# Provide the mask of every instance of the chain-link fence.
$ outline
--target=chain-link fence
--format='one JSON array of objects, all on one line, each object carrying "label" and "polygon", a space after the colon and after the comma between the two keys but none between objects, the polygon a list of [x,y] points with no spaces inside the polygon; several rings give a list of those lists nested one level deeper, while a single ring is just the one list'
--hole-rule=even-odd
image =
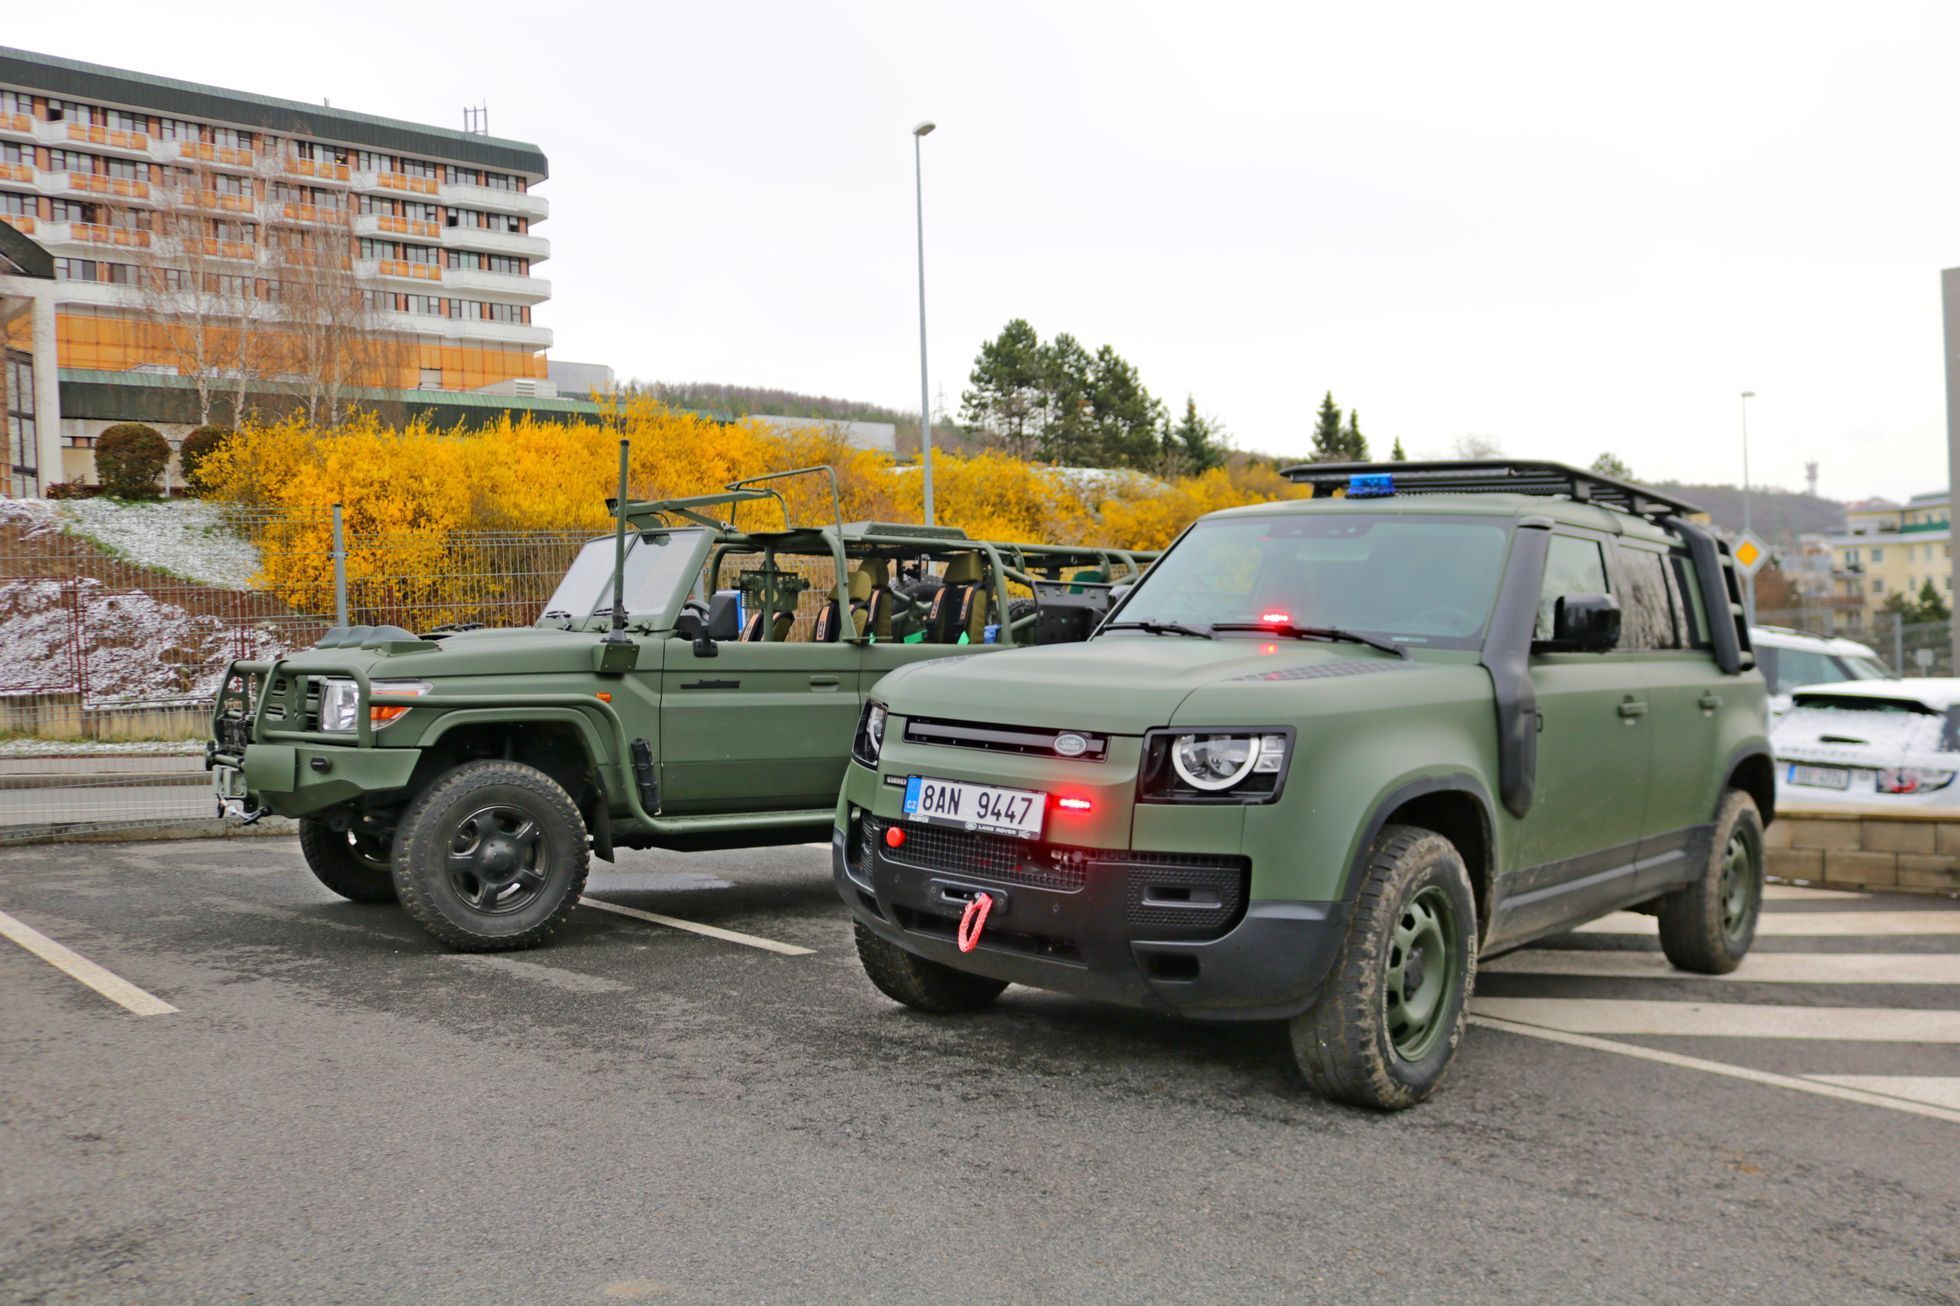
[{"label": "chain-link fence", "polygon": [[62,503],[0,500],[0,841],[200,820],[215,810],[200,754],[216,689],[231,659],[269,657],[309,646],[334,623],[341,603],[355,624],[393,624],[418,632],[445,627],[533,623],[587,535],[567,532],[459,532],[424,527],[336,529],[330,513],[270,513],[209,504],[120,505],[96,500]]},{"label": "chain-link fence", "polygon": [[1893,613],[1821,608],[1758,612],[1757,624],[1815,636],[1841,638],[1868,646],[1894,674],[1906,677],[1953,676],[1953,627],[1951,619],[1915,620]]}]

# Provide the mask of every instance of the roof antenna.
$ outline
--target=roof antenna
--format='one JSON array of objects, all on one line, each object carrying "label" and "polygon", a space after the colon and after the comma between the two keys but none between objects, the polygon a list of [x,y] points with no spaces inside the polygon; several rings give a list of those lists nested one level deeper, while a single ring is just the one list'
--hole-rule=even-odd
[{"label": "roof antenna", "polygon": [[489,135],[489,125],[487,103],[474,107],[465,105],[463,112],[465,123],[465,133]]}]

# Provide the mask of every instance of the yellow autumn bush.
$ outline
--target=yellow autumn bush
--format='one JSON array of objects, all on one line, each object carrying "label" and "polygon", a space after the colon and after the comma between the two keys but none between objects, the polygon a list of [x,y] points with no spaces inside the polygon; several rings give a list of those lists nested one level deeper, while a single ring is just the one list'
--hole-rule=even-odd
[{"label": "yellow autumn bush", "polygon": [[[471,431],[433,429],[419,420],[396,428],[365,414],[330,432],[313,431],[296,419],[242,429],[204,459],[197,476],[207,496],[254,510],[269,589],[300,610],[331,610],[330,508],[341,503],[349,542],[349,592],[386,592],[391,602],[422,607],[447,601],[454,577],[484,575],[482,561],[468,556],[484,532],[603,532],[612,522],[604,501],[616,493],[618,439],[631,440],[629,485],[634,499],[656,499],[708,493],[738,479],[826,463],[836,469],[844,520],[920,521],[923,476],[881,453],[857,449],[817,428],[784,434],[750,421],[727,423],[637,400],[602,421],[540,421],[528,416]],[[1160,549],[1197,516],[1222,508],[1305,493],[1267,467],[1246,465],[1166,482],[1132,475],[1087,490],[1055,470],[989,450],[972,456],[934,455],[935,514],[977,538]],[[827,477],[802,477],[774,483],[798,523],[827,522],[832,511]],[[759,530],[782,526],[783,512],[771,504],[744,505],[739,523]]]}]

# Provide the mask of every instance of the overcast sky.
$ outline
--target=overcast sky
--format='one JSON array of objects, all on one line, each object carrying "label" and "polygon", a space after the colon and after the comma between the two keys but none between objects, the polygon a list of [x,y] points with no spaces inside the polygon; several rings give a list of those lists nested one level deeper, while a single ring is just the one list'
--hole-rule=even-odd
[{"label": "overcast sky", "polygon": [[563,358],[608,362],[625,378],[741,382],[916,406],[918,367],[911,126],[930,116],[939,129],[924,142],[931,384],[955,410],[977,346],[1013,317],[1118,349],[1170,405],[1192,393],[1244,449],[1300,453],[1322,391],[1354,407],[1380,455],[1397,434],[1419,456],[1482,433],[1511,453],[1583,462],[1615,450],[1643,477],[1740,481],[1739,392],[1749,388],[1754,480],[1796,488],[1814,457],[1827,496],[1904,495],[1946,483],[1939,269],[1960,262],[1959,10],[1919,4],[1460,5],[1004,4],[433,3],[327,24],[319,3],[252,5],[97,1],[85,8],[13,5],[3,40],[25,48],[456,127],[465,103],[488,102],[494,134],[538,143],[549,155],[553,297],[540,314]]}]

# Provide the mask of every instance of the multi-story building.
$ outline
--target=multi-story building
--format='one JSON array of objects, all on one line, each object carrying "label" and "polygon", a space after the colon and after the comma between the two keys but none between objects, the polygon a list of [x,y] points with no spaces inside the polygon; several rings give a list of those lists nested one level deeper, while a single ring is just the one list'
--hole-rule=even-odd
[{"label": "multi-story building", "polygon": [[[342,381],[371,390],[547,396],[549,330],[534,319],[551,286],[536,274],[550,247],[535,229],[548,215],[545,156],[530,144],[234,91],[0,47],[0,217],[54,257],[54,331],[64,400],[40,394],[39,440],[10,459],[11,494],[31,493],[87,472],[93,434],[112,418],[157,416],[157,395],[177,395],[175,417],[184,418],[186,392],[208,408],[210,390],[292,389],[306,349],[270,350],[290,323],[317,324],[319,296],[282,318],[273,308],[309,271],[357,288],[360,336],[387,342]],[[242,328],[194,321],[213,314]]]},{"label": "multi-story building", "polygon": [[1870,633],[1874,617],[1894,594],[1915,600],[1928,582],[1950,607],[1952,602],[1952,551],[1949,491],[1943,490],[1918,494],[1902,505],[1879,499],[1856,502],[1846,508],[1846,531],[1823,538],[1832,555],[1832,577],[1836,595],[1844,601],[1835,607],[1842,633]]}]

